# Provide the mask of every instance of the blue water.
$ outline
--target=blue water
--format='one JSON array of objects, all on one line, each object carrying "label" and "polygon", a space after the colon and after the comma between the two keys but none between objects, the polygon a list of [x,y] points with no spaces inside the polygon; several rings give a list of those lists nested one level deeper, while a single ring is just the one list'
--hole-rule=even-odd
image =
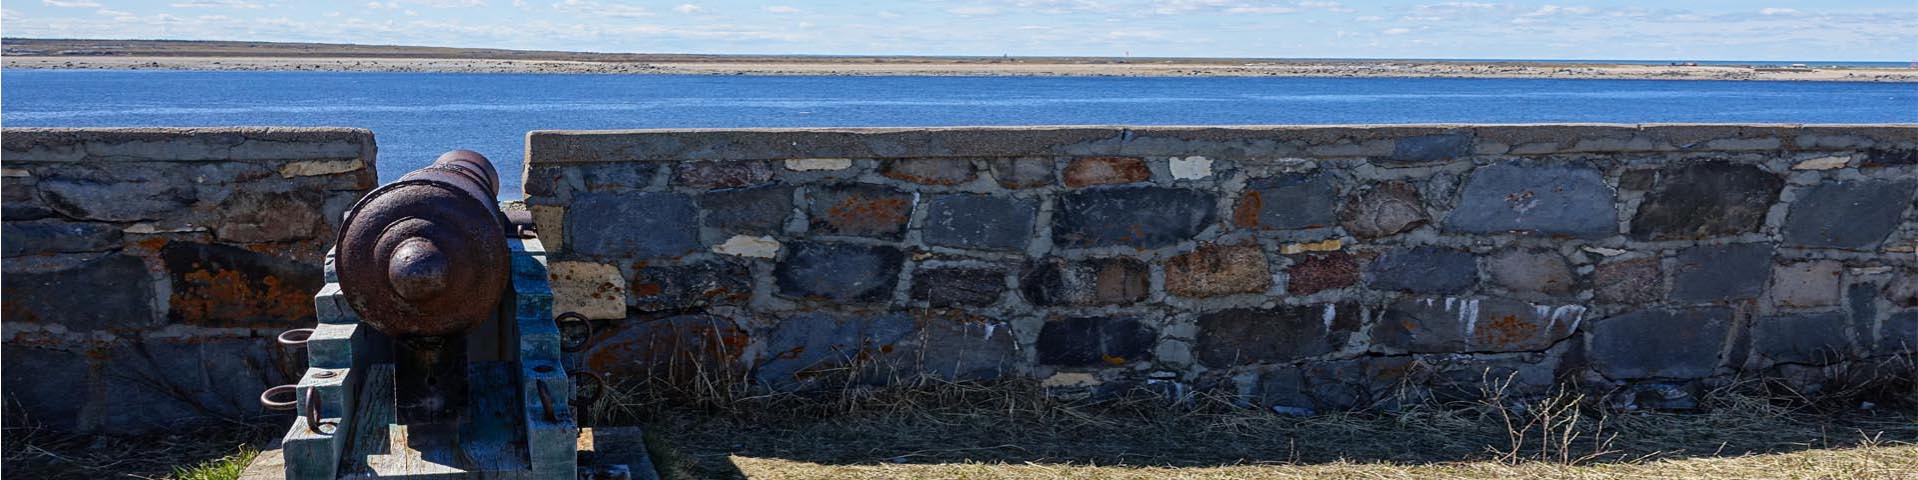
[{"label": "blue water", "polygon": [[537,129],[579,129],[1094,124],[1157,125],[1419,123],[1650,122],[1918,123],[1918,84],[1627,80],[1316,78],[1158,78],[669,76],[502,74],[9,70],[0,73],[0,122],[8,126],[194,126],[265,125],[365,127],[376,132],[382,180],[391,180],[452,148],[476,149],[501,164],[503,197],[517,197],[525,132]]}]

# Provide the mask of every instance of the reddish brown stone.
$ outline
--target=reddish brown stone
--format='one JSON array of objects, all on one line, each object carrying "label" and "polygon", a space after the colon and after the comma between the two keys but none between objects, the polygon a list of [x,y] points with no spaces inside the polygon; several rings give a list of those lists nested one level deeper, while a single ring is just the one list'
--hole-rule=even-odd
[{"label": "reddish brown stone", "polygon": [[842,235],[869,236],[896,239],[902,237],[913,208],[913,196],[905,192],[877,185],[845,185],[819,189],[812,194],[809,212],[814,230],[829,234]]},{"label": "reddish brown stone", "polygon": [[1358,263],[1352,255],[1344,252],[1329,252],[1331,253],[1298,255],[1293,257],[1293,265],[1286,270],[1289,278],[1287,288],[1289,293],[1295,295],[1308,295],[1325,290],[1347,287],[1356,284],[1361,276]]},{"label": "reddish brown stone", "polygon": [[971,181],[975,175],[970,159],[933,158],[931,159],[904,159],[884,162],[882,174],[890,178],[915,183],[933,185],[955,185]]},{"label": "reddish brown stone", "polygon": [[1152,173],[1143,159],[1131,157],[1086,157],[1074,159],[1064,171],[1064,181],[1068,187],[1077,188],[1096,185],[1136,183],[1150,180]]},{"label": "reddish brown stone", "polygon": [[1658,300],[1662,287],[1662,276],[1658,258],[1654,257],[1642,258],[1602,263],[1595,268],[1593,280],[1596,287],[1596,297],[1600,302],[1619,303],[1649,303]]},{"label": "reddish brown stone", "polygon": [[582,355],[586,368],[591,371],[608,375],[608,380],[616,383],[647,380],[691,387],[696,381],[723,378],[740,367],[739,360],[749,341],[749,335],[731,320],[719,317],[694,314],[645,321],[635,320],[616,322],[617,327],[600,332]]},{"label": "reddish brown stone", "polygon": [[1234,294],[1264,292],[1270,285],[1270,271],[1261,249],[1255,244],[1241,245],[1204,245],[1191,252],[1171,258],[1165,263],[1165,278],[1167,291],[1176,295],[1191,297],[1207,297]]}]

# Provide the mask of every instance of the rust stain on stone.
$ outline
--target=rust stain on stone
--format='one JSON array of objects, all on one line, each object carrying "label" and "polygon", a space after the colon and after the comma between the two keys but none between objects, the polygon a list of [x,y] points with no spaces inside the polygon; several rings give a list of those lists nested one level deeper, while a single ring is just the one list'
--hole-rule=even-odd
[{"label": "rust stain on stone", "polygon": [[1112,365],[1124,365],[1127,361],[1126,357],[1102,355],[1101,356],[1102,361]]},{"label": "rust stain on stone", "polygon": [[1497,346],[1510,346],[1519,344],[1539,334],[1539,326],[1533,323],[1524,321],[1513,315],[1504,315],[1484,324],[1479,325],[1475,331],[1475,337],[1480,343]]},{"label": "rust stain on stone", "polygon": [[153,237],[137,241],[136,244],[142,248],[154,251],[158,251],[165,247],[169,241],[166,237]]},{"label": "rust stain on stone", "polygon": [[1143,182],[1151,179],[1151,171],[1143,159],[1134,157],[1086,157],[1073,160],[1064,171],[1064,181],[1068,187],[1077,188],[1095,185],[1132,183]]},{"label": "rust stain on stone", "polygon": [[185,288],[176,288],[169,301],[172,312],[184,319],[195,319],[205,322],[221,319],[251,318],[296,319],[313,315],[312,293],[288,286],[277,276],[269,274],[260,277],[257,282],[251,281],[239,271],[226,269],[214,270],[199,268],[180,276]]},{"label": "rust stain on stone", "polygon": [[880,231],[888,231],[906,222],[910,214],[910,202],[904,198],[867,198],[862,195],[852,195],[829,208],[826,213],[826,220],[837,228],[846,229]]},{"label": "rust stain on stone", "polygon": [[1262,196],[1258,190],[1247,190],[1234,208],[1233,220],[1236,225],[1245,228],[1257,228],[1260,224],[1259,215],[1262,208]]}]

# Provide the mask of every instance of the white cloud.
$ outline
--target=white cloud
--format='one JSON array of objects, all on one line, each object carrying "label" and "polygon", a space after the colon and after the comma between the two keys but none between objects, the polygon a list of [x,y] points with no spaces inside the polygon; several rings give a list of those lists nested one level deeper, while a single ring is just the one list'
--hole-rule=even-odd
[{"label": "white cloud", "polygon": [[1364,22],[1368,23],[1373,22],[1379,22],[1384,20],[1384,18],[1380,16],[1370,15],[1365,16],[1360,16],[1353,19],[1353,21],[1358,22]]},{"label": "white cloud", "polygon": [[1000,10],[996,7],[984,6],[978,6],[965,6],[946,9],[945,12],[955,15],[971,17],[980,16],[990,16],[999,14]]},{"label": "white cloud", "polygon": [[259,9],[264,7],[261,4],[243,0],[193,0],[183,2],[171,3],[170,6],[176,8],[222,8],[245,9]]},{"label": "white cloud", "polygon": [[791,14],[800,13],[799,9],[790,6],[782,5],[777,5],[773,6],[767,6],[762,8],[764,11],[779,14]]},{"label": "white cloud", "polygon": [[693,14],[702,12],[705,10],[702,6],[693,4],[682,4],[672,8],[675,12],[683,14]]},{"label": "white cloud", "polygon": [[1406,34],[1411,33],[1412,30],[1408,28],[1391,28],[1380,32],[1386,35],[1402,35]]},{"label": "white cloud", "polygon": [[56,7],[69,8],[97,8],[102,6],[100,4],[91,0],[43,0],[43,4]]},{"label": "white cloud", "polygon": [[604,4],[591,0],[565,0],[555,4],[553,8],[563,12],[600,17],[633,18],[653,16],[654,12],[642,6],[619,4]]},{"label": "white cloud", "polygon": [[1241,14],[1283,14],[1296,13],[1300,11],[1298,8],[1278,6],[1236,6],[1225,9],[1226,13]]},{"label": "white cloud", "polygon": [[404,3],[416,5],[420,5],[433,8],[461,8],[482,7],[486,6],[485,0],[400,0]]},{"label": "white cloud", "polygon": [[1759,11],[1760,15],[1771,16],[1797,16],[1801,14],[1798,10],[1790,8],[1764,8]]}]

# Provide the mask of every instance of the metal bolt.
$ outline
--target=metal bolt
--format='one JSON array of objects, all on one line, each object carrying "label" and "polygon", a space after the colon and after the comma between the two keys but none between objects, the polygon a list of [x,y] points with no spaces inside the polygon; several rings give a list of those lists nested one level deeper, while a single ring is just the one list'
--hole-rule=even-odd
[{"label": "metal bolt", "polygon": [[322,370],[314,374],[314,378],[333,378],[339,375],[339,372],[331,370]]}]

